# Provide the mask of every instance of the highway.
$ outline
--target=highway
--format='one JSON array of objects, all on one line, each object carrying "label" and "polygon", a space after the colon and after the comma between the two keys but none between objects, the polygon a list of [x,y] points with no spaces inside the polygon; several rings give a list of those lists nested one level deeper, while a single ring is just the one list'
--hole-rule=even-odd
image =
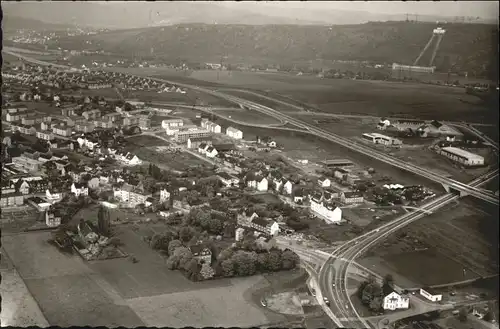
[{"label": "highway", "polygon": [[[471,186],[422,168],[393,157],[367,146],[354,142],[349,139],[319,128],[268,107],[237,97],[229,95],[210,89],[158,78],[148,77],[153,80],[203,92],[247,107],[275,118],[283,122],[286,121],[300,128],[305,128],[307,133],[320,137],[383,162],[441,184],[447,187],[486,201],[495,205],[499,206],[499,199],[493,192]],[[53,65],[50,63],[44,62],[11,52],[5,50],[5,52],[23,59],[29,61],[42,65]]]},{"label": "highway", "polygon": [[[427,215],[427,212],[419,212],[408,213],[378,228],[345,243],[332,252],[332,256],[323,264],[319,274],[319,284],[323,295],[328,297],[331,302],[331,309],[337,318],[354,319],[359,320],[351,320],[342,323],[343,326],[353,328],[368,328],[370,327],[366,321],[360,318],[351,301],[347,287],[347,279],[350,267],[354,264],[355,259],[370,247],[405,226]],[[427,203],[419,208],[434,212],[458,198],[458,196],[453,194],[446,194]],[[498,175],[498,169],[477,178],[469,184],[472,186],[479,186],[486,183]]]}]

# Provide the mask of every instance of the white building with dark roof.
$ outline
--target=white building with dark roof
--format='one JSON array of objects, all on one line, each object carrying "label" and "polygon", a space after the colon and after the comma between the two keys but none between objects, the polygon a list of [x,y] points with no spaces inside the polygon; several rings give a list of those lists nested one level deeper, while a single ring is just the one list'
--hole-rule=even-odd
[{"label": "white building with dark roof", "polygon": [[399,309],[407,309],[410,307],[409,302],[409,296],[407,295],[401,295],[393,291],[391,293],[384,297],[383,304],[383,309],[385,310],[389,310],[393,311]]}]

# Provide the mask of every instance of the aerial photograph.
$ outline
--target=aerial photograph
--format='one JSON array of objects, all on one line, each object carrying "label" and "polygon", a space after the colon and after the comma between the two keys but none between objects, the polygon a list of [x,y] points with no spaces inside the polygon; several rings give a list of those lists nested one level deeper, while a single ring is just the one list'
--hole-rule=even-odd
[{"label": "aerial photograph", "polygon": [[1,207],[0,286],[2,327],[149,327],[425,329],[499,329],[499,2],[495,1],[63,1],[2,1]]}]

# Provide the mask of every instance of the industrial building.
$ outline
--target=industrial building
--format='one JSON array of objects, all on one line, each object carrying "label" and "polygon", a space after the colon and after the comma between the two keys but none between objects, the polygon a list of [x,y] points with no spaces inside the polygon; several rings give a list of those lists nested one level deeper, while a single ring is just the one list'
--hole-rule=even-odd
[{"label": "industrial building", "polygon": [[450,159],[459,163],[466,166],[480,166],[484,165],[484,159],[482,156],[454,147],[445,147],[440,150],[440,154],[445,156]]},{"label": "industrial building", "polygon": [[362,136],[363,139],[371,142],[375,144],[382,144],[387,146],[396,145],[401,145],[402,141],[398,139],[388,136],[376,133],[364,133]]},{"label": "industrial building", "polygon": [[322,163],[325,167],[330,168],[346,168],[354,166],[354,164],[352,161],[345,159],[335,159],[333,160],[328,160],[322,161]]}]

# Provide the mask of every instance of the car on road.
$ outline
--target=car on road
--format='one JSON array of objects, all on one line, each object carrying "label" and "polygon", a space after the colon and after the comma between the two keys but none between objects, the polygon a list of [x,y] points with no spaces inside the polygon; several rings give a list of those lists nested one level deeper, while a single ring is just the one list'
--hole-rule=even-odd
[{"label": "car on road", "polygon": [[332,287],[335,287],[336,286],[334,282],[332,285]]},{"label": "car on road", "polygon": [[330,306],[330,302],[327,297],[323,297],[324,301],[327,306]]}]

